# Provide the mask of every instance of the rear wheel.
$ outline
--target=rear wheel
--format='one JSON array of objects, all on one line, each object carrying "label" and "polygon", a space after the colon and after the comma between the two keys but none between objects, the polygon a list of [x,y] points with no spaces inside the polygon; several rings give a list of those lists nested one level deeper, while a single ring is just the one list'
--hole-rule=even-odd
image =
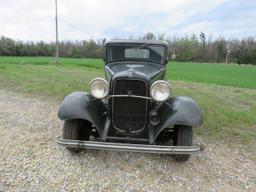
[{"label": "rear wheel", "polygon": [[[174,145],[177,146],[191,146],[193,142],[193,131],[191,126],[178,125],[180,126],[174,126]],[[174,157],[177,161],[183,162],[186,161],[190,158],[190,154],[175,154]]]},{"label": "rear wheel", "polygon": [[[75,119],[71,120],[67,120],[64,122],[63,133],[63,137],[64,139],[77,140],[83,140],[88,141],[90,136],[91,125],[90,122],[87,121],[82,119]],[[73,148],[67,147],[68,150],[74,153],[77,153],[82,151],[82,149],[77,148]]]}]

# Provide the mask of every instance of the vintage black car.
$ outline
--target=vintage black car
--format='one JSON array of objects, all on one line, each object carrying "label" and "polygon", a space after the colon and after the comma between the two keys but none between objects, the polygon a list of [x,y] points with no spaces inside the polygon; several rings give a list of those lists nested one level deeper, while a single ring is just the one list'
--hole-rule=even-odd
[{"label": "vintage black car", "polygon": [[78,152],[82,149],[94,149],[126,151],[168,154],[174,154],[175,159],[179,161],[185,161],[189,159],[190,154],[199,150],[199,146],[193,144],[192,138],[193,134],[193,128],[202,124],[202,113],[196,102],[190,98],[182,96],[172,97],[170,84],[165,80],[166,66],[168,60],[167,55],[168,43],[163,41],[141,40],[113,40],[105,43],[105,79],[98,77],[90,81],[89,88],[90,93],[84,92],[76,92],[72,93],[66,97],[59,108],[58,117],[64,121],[63,134],[63,138],[58,138],[57,142],[65,146],[69,150],[73,152]]}]

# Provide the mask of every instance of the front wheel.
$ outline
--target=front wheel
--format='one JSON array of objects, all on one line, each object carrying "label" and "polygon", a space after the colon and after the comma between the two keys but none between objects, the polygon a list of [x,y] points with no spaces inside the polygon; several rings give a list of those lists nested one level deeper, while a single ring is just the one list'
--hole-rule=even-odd
[{"label": "front wheel", "polygon": [[[178,125],[180,126],[174,126],[174,145],[177,146],[192,146],[193,142],[193,130],[191,126]],[[175,154],[174,157],[177,161],[183,162],[188,160],[190,158],[190,154]]]},{"label": "front wheel", "polygon": [[[75,119],[71,120],[67,120],[64,122],[63,133],[63,137],[64,139],[77,140],[83,140],[88,141],[90,136],[89,132],[91,125],[89,122],[81,119]],[[82,151],[82,149],[77,148],[73,148],[67,147],[67,148],[70,152],[77,153]]]}]

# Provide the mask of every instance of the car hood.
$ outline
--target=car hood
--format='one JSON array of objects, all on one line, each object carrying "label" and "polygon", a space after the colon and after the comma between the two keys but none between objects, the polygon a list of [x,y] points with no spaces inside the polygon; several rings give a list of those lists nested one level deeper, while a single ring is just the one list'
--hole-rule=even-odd
[{"label": "car hood", "polygon": [[154,81],[159,79],[163,79],[165,74],[165,66],[163,65],[156,64],[152,63],[136,62],[114,62],[116,63],[112,63],[105,66],[106,77],[108,81],[112,81],[117,78],[122,78],[139,79],[143,79],[150,83]]}]

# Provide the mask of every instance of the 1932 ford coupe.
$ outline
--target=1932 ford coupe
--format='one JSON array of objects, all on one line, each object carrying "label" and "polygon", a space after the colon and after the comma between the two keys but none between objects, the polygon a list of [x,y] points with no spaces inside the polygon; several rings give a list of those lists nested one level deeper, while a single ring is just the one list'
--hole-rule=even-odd
[{"label": "1932 ford coupe", "polygon": [[65,146],[69,150],[73,152],[78,152],[83,149],[97,149],[139,152],[169,154],[174,154],[175,159],[179,161],[185,161],[189,159],[190,154],[199,150],[199,146],[193,144],[192,138],[193,134],[193,128],[202,124],[202,113],[196,102],[190,98],[181,96],[176,97],[172,97],[170,84],[164,80],[166,71],[168,43],[163,41],[141,40],[113,40],[105,43],[105,79],[101,78],[92,79],[89,85],[89,93],[85,92],[76,92],[72,93],[65,98],[60,107],[58,113],[58,117],[64,121],[63,134],[63,138],[58,138],[57,142]]}]

